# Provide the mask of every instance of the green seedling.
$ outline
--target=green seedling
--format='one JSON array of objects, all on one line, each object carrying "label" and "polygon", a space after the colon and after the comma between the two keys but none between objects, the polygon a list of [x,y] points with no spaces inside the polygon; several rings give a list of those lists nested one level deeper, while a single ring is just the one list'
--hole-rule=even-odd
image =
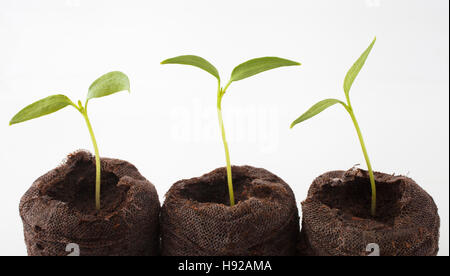
[{"label": "green seedling", "polygon": [[236,67],[233,71],[229,80],[223,88],[221,85],[221,79],[218,70],[209,62],[201,57],[189,55],[185,55],[165,60],[160,64],[174,64],[189,65],[197,67],[213,75],[218,80],[217,97],[217,108],[218,116],[225,152],[227,168],[227,178],[230,202],[231,207],[235,205],[234,193],[232,179],[232,175],[229,149],[226,137],[222,113],[222,100],[228,89],[233,82],[239,81],[269,70],[281,67],[292,66],[298,66],[300,63],[276,57],[264,57],[250,60]]},{"label": "green seedling", "polygon": [[91,123],[89,119],[87,110],[89,101],[94,98],[99,98],[123,91],[130,91],[130,85],[128,77],[124,74],[120,72],[110,72],[97,79],[89,88],[87,98],[84,107],[81,101],[78,101],[78,105],[74,104],[66,95],[53,95],[38,101],[26,107],[16,114],[10,122],[10,125],[13,125],[54,113],[70,105],[80,112],[84,119],[88,128],[95,152],[96,166],[96,175],[95,198],[96,209],[100,211],[101,177],[101,167],[99,151],[97,143]]},{"label": "green seedling", "polygon": [[291,128],[298,124],[311,118],[320,113],[326,109],[336,104],[341,104],[349,114],[356,129],[357,134],[360,142],[366,163],[368,168],[372,192],[371,212],[372,216],[376,216],[376,187],[375,183],[374,176],[371,164],[363,138],[359,125],[355,116],[353,107],[350,100],[349,93],[353,83],[364,65],[376,41],[376,37],[371,44],[367,49],[354,64],[348,72],[345,79],[344,84],[344,90],[346,98],[347,104],[339,100],[335,99],[328,99],[321,101],[312,107],[296,120],[292,123]]}]

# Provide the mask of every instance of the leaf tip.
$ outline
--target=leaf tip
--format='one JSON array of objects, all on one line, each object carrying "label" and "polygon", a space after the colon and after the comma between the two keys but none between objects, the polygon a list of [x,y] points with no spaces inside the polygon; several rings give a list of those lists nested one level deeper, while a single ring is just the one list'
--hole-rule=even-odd
[{"label": "leaf tip", "polygon": [[161,60],[160,64],[163,65],[169,64],[171,59],[166,59],[162,61]]},{"label": "leaf tip", "polygon": [[14,118],[11,119],[9,123],[9,126],[12,126],[17,124],[21,122],[17,120],[15,116]]},{"label": "leaf tip", "polygon": [[290,125],[290,129],[292,129],[296,126],[296,122],[295,121]]},{"label": "leaf tip", "polygon": [[377,37],[375,36],[369,48],[373,48],[377,40]]}]

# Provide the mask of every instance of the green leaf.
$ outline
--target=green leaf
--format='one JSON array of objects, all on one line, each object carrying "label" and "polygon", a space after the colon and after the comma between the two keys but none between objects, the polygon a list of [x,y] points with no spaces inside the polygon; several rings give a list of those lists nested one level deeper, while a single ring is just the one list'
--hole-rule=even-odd
[{"label": "green leaf", "polygon": [[363,67],[374,45],[376,41],[376,37],[371,44],[366,50],[354,64],[350,70],[348,72],[345,78],[344,85],[344,90],[346,94],[347,95],[348,95],[352,86],[354,81]]},{"label": "green leaf", "polygon": [[307,111],[291,124],[291,128],[292,128],[296,125],[313,117],[320,113],[326,109],[334,105],[339,103],[343,105],[346,109],[347,108],[346,104],[339,100],[335,99],[326,99],[316,104]]},{"label": "green leaf", "polygon": [[87,97],[87,101],[94,98],[98,98],[110,95],[116,93],[124,91],[130,92],[130,83],[129,78],[125,74],[121,72],[115,71],[116,72],[111,72],[104,75],[99,78],[90,86],[89,91]]},{"label": "green leaf", "polygon": [[265,57],[261,58],[258,58],[250,60],[238,66],[233,70],[231,78],[231,82],[238,81],[272,69],[288,66],[297,66],[301,65],[300,63],[276,57]]},{"label": "green leaf", "polygon": [[23,109],[16,115],[13,118],[10,122],[10,126],[16,124],[37,118],[53,113],[62,109],[69,105],[75,106],[71,100],[67,97],[63,95],[54,95],[38,101],[28,106]]},{"label": "green leaf", "polygon": [[172,64],[189,65],[197,67],[211,74],[215,77],[220,81],[220,78],[218,70],[209,62],[206,60],[198,56],[190,55],[183,55],[185,56],[181,56],[165,60],[160,63],[163,64]]}]

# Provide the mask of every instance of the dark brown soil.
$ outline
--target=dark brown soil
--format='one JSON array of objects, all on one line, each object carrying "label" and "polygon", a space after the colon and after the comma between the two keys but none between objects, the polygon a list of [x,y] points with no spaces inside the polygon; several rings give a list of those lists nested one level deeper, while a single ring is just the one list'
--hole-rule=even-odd
[{"label": "dark brown soil", "polygon": [[381,256],[433,256],[438,253],[440,220],[435,203],[432,198],[411,179],[403,176],[390,175],[376,172],[375,177],[377,188],[377,217],[372,217],[370,213],[371,199],[371,189],[368,172],[360,169],[352,169],[346,172],[342,171],[329,172],[317,178],[312,184],[308,193],[308,198],[302,203],[303,215],[303,225],[299,243],[300,255],[339,256],[365,256],[370,253],[365,251],[368,244],[374,243],[380,245]]},{"label": "dark brown soil", "polygon": [[226,168],[221,168],[201,177],[181,181],[174,184],[166,196],[166,200],[163,206],[161,218],[162,230],[162,254],[172,256],[257,256],[290,255],[295,254],[295,246],[299,225],[298,212],[293,192],[285,182],[268,171],[247,166],[232,168],[236,205],[230,208],[226,172]]},{"label": "dark brown soil", "polygon": [[354,180],[346,182],[341,185],[333,185],[333,181],[327,185],[323,185],[321,189],[316,196],[324,204],[333,209],[339,210],[337,214],[351,220],[365,219],[374,220],[392,227],[395,219],[399,216],[401,209],[399,204],[404,188],[399,182],[389,184],[381,182],[376,183],[377,191],[377,213],[375,217],[372,216],[370,211],[372,191],[369,179],[354,179]]},{"label": "dark brown soil", "polygon": [[[180,190],[180,196],[194,202],[214,205],[218,204],[230,206],[230,202],[227,178],[226,176],[220,175],[220,171],[214,171],[216,176],[205,179],[201,179],[197,182],[193,183],[186,188]],[[279,191],[280,187],[274,186],[255,186],[251,183],[256,180],[247,175],[233,174],[233,183],[235,202],[236,205],[247,200],[252,197],[261,199],[262,200],[273,200],[273,198]],[[282,180],[274,176],[270,181],[278,182]]]},{"label": "dark brown soil", "polygon": [[95,159],[89,152],[80,151],[68,156],[67,160],[60,166],[36,180],[31,187],[21,199],[20,208],[28,254],[32,256],[67,256],[66,247],[69,243],[79,244],[81,256],[136,256],[159,255],[159,216],[160,206],[158,197],[155,187],[143,177],[133,165],[125,161],[115,159],[101,158],[102,174],[101,209],[98,213],[95,208]]},{"label": "dark brown soil", "polygon": [[85,160],[80,160],[75,168],[65,175],[63,180],[55,183],[50,186],[47,185],[43,186],[40,192],[42,197],[46,195],[55,200],[67,203],[69,207],[77,210],[81,213],[88,215],[104,215],[115,211],[123,204],[129,187],[123,186],[118,187],[119,177],[112,172],[106,172],[102,173],[101,182],[101,209],[98,213],[95,206],[95,186],[96,172],[92,162]]},{"label": "dark brown soil", "polygon": [[[211,182],[201,182],[195,183],[189,186],[189,189],[180,190],[180,195],[188,200],[200,203],[219,204],[226,205],[230,205],[227,178],[223,179],[215,179]],[[233,181],[234,190],[235,196],[235,202],[236,204],[244,200],[248,199],[247,195],[243,194],[244,187],[248,184],[248,179],[244,178],[240,179],[234,178]]]}]

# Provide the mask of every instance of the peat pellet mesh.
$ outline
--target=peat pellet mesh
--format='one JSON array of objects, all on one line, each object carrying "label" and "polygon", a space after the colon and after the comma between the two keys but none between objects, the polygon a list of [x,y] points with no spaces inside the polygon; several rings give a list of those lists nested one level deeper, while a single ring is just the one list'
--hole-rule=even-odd
[{"label": "peat pellet mesh", "polygon": [[166,195],[166,199],[161,211],[162,255],[175,256],[279,256],[295,254],[299,228],[299,217],[294,194],[288,185],[281,179],[268,171],[247,166],[238,167],[234,166],[232,170],[236,201],[236,205],[230,208],[229,203],[226,168],[221,168],[201,177],[180,181],[174,184]]},{"label": "peat pellet mesh", "polygon": [[300,248],[300,255],[339,256],[368,256],[367,247],[370,243],[378,244],[381,256],[433,256],[438,254],[440,221],[437,208],[431,196],[429,195],[410,178],[379,173],[374,173],[377,186],[377,215],[374,219],[370,214],[370,205],[371,191],[368,172],[360,169],[352,169],[348,171],[335,171],[327,173],[315,179],[309,190],[308,197],[302,204],[303,218]]},{"label": "peat pellet mesh", "polygon": [[89,153],[85,151],[78,151],[68,156],[63,164],[36,180],[21,199],[20,208],[28,254],[34,256],[60,256],[69,254],[66,250],[67,245],[73,243],[79,245],[81,256],[148,255],[159,255],[159,218],[160,204],[155,187],[141,175],[133,165],[125,161],[105,158],[101,159],[102,175],[101,211],[97,212],[95,208],[95,158]]}]

